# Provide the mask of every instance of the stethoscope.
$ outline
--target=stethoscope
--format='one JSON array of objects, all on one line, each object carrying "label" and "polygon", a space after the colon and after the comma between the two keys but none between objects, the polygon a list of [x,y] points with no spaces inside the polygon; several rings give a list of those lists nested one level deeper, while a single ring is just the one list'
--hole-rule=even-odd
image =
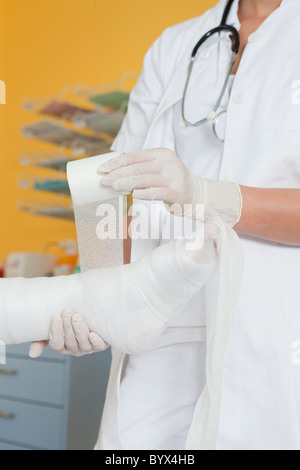
[{"label": "stethoscope", "polygon": [[[182,101],[182,119],[184,127],[197,127],[208,122],[212,122],[214,134],[220,141],[224,141],[217,134],[216,126],[221,115],[228,111],[222,111],[217,113],[219,107],[221,103],[227,88],[232,68],[235,62],[236,56],[239,50],[240,44],[240,39],[238,31],[232,26],[226,24],[232,5],[235,0],[229,0],[226,6],[221,22],[219,26],[207,32],[196,44],[192,52],[188,70],[187,79],[185,85]],[[215,105],[205,118],[195,122],[192,122],[187,119],[185,113],[185,105],[187,92],[194,64],[200,48],[208,39],[215,35],[225,31],[231,33],[233,40],[231,50],[232,52],[227,72],[221,92]]]}]

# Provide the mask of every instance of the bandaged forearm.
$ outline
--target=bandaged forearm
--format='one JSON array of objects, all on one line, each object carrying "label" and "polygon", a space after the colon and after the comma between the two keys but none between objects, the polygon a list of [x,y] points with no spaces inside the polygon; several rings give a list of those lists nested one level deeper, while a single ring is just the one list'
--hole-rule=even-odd
[{"label": "bandaged forearm", "polygon": [[114,268],[89,271],[81,274],[64,277],[25,279],[21,278],[0,280],[0,339],[7,344],[15,344],[33,341],[45,340],[49,338],[50,323],[53,316],[67,307],[71,307],[86,318],[90,329],[99,334],[106,342],[127,353],[137,352],[151,346],[166,329],[169,321],[179,313],[182,309],[214,273],[217,265],[217,253],[215,241],[206,239],[203,250],[186,250],[186,241],[180,240],[163,246],[133,264]]},{"label": "bandaged forearm", "polygon": [[193,179],[194,195],[194,202],[185,214],[188,217],[199,218],[198,209],[200,204],[204,205],[204,219],[207,220],[213,217],[218,216],[226,223],[233,227],[239,222],[242,212],[243,203],[241,191],[239,185],[230,181],[224,181],[205,179],[192,175]]}]

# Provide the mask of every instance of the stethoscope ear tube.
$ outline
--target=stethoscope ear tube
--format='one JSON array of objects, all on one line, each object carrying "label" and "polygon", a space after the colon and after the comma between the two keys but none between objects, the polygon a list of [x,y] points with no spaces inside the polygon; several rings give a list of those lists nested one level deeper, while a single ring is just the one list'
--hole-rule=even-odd
[{"label": "stethoscope ear tube", "polygon": [[225,25],[227,22],[228,17],[234,0],[229,0],[224,11],[223,16],[221,21],[221,25]]}]

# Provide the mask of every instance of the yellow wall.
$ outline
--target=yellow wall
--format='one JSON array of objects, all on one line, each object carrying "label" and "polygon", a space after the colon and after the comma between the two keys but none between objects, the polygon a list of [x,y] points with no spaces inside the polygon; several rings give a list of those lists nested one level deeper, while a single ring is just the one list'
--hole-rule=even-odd
[{"label": "yellow wall", "polygon": [[53,195],[42,195],[32,191],[27,192],[18,188],[18,175],[25,172],[19,167],[19,155],[21,150],[28,149],[35,151],[52,151],[56,148],[23,139],[19,130],[23,124],[38,120],[36,115],[24,110],[21,105],[24,98],[28,97],[37,99],[56,95],[67,85],[74,86],[80,83],[93,87],[118,79],[125,70],[140,73],[144,54],[156,37],[168,26],[200,14],[209,7],[215,4],[217,0],[187,0],[186,2],[169,0],[0,0],[0,79],[5,81],[7,86],[7,104],[0,106],[0,193],[1,213],[0,258],[4,258],[10,251],[29,250],[42,250],[49,240],[62,240],[75,237],[74,223],[29,215],[16,209],[17,201],[22,198],[53,200]]}]

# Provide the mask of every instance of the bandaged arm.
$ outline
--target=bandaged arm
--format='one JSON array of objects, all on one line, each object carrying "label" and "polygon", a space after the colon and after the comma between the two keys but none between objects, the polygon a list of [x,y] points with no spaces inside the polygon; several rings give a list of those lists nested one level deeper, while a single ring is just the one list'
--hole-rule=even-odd
[{"label": "bandaged arm", "polygon": [[182,309],[215,272],[217,264],[217,250],[216,245],[218,229],[215,224],[206,225],[204,249],[187,249],[187,242],[191,247],[191,241],[181,240],[162,246],[137,262],[130,265],[107,269],[95,270],[80,274],[63,277],[28,279],[19,278],[13,279],[4,279],[0,281],[0,339],[7,344],[16,344],[31,341],[48,340],[52,316],[66,307],[73,308],[85,317],[91,330],[97,333],[108,343],[126,353],[138,352],[152,345],[165,330],[170,320],[179,313]]}]

